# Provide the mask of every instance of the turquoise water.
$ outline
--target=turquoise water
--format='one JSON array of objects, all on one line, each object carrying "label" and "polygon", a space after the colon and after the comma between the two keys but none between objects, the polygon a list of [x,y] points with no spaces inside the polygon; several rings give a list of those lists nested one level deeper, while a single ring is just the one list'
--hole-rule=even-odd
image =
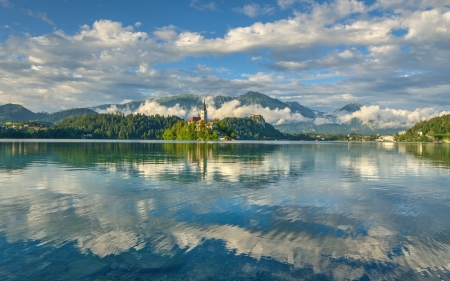
[{"label": "turquoise water", "polygon": [[0,280],[396,280],[450,280],[450,144],[262,142],[195,143],[139,142],[30,142],[5,140],[0,142]]}]

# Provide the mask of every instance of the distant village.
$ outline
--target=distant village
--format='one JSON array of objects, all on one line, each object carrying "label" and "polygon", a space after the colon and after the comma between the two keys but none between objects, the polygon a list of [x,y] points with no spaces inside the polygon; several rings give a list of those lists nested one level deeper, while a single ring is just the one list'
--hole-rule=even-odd
[{"label": "distant village", "polygon": [[[0,124],[0,129],[4,131],[9,130],[22,130],[27,131],[29,130],[34,131],[45,130],[49,127],[41,124],[38,125],[34,124],[29,124],[25,122],[11,123],[13,122],[7,122],[3,124]],[[33,123],[35,122],[31,122],[29,123]]]}]

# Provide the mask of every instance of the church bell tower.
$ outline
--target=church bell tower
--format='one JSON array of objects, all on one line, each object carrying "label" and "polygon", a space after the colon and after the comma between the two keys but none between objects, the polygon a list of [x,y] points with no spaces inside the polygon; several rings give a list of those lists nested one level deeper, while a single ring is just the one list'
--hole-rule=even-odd
[{"label": "church bell tower", "polygon": [[204,100],[203,102],[203,106],[201,112],[201,120],[205,122],[207,122],[207,113],[206,104]]}]

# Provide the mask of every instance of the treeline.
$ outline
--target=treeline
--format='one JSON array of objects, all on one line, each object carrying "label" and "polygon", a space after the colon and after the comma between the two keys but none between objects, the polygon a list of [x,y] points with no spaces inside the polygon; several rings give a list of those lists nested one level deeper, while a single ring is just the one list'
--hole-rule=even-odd
[{"label": "treeline", "polygon": [[[190,123],[175,116],[150,116],[138,114],[134,115],[120,114],[94,114],[68,117],[55,125],[43,122],[17,122],[17,129],[6,128],[0,129],[0,138],[42,138],[65,139],[79,139],[83,137],[97,139],[131,139],[150,140],[154,139],[175,140],[220,140],[218,138],[246,140],[259,140],[328,141],[374,141],[377,136],[362,136],[358,134],[345,135],[341,134],[325,135],[314,133],[285,134],[276,129],[270,124],[250,118],[239,118],[231,117],[220,120],[216,119],[211,122],[215,125],[194,122]],[[24,128],[25,123],[29,126]]]},{"label": "treeline", "polygon": [[450,115],[442,115],[444,116],[435,117],[425,121],[421,121],[417,123],[411,128],[406,131],[403,135],[399,135],[397,141],[418,141],[423,142],[450,139]]},{"label": "treeline", "polygon": [[133,115],[115,114],[91,114],[72,117],[67,118],[54,125],[43,130],[14,130],[10,129],[0,131],[0,138],[51,138],[74,139],[78,139],[84,136],[97,139],[140,139],[144,140],[157,139],[161,139],[165,129],[171,127],[181,119],[175,116],[169,116],[165,117],[160,115],[150,116],[138,114]]},{"label": "treeline", "polygon": [[286,139],[286,136],[278,130],[274,128],[271,124],[267,123],[263,125],[259,122],[249,117],[245,118],[228,117],[219,121],[217,120],[212,121],[219,127],[219,129],[232,138],[238,138],[241,140],[267,140]]}]

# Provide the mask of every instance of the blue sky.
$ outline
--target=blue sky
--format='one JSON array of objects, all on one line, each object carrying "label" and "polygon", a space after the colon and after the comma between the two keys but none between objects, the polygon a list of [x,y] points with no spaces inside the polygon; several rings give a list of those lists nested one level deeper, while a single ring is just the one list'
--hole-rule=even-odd
[{"label": "blue sky", "polygon": [[0,0],[0,104],[18,103],[36,111],[56,111],[62,109],[189,93],[203,95],[239,95],[251,91],[258,91],[285,101],[296,101],[313,109],[330,111],[351,102],[413,112],[418,109],[447,110],[450,104],[450,0],[373,0],[369,1],[341,0],[318,1],[306,0],[228,1],[223,0],[135,1],[104,0],[100,1],[70,0],[33,1],[29,0]]}]

